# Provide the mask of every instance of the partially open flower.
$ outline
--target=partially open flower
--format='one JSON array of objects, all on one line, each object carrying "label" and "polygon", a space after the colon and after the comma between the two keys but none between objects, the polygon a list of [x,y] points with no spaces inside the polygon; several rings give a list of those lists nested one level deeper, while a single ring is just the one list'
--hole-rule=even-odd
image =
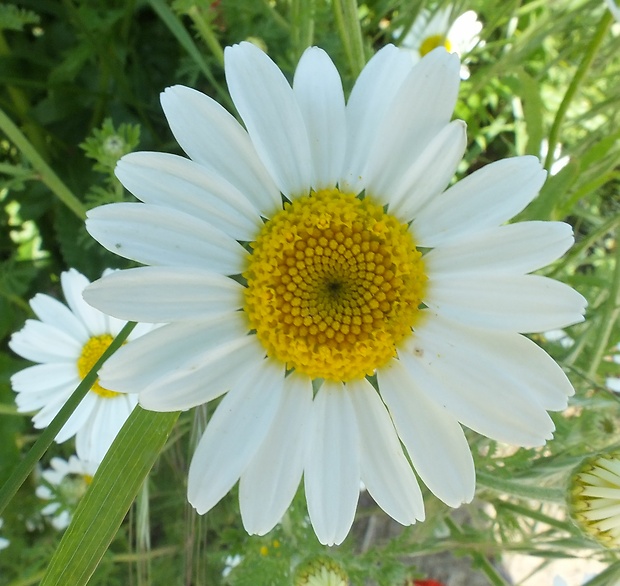
[{"label": "partially open flower", "polygon": [[349,583],[347,574],[343,567],[333,559],[321,556],[323,557],[314,558],[300,565],[295,573],[294,586],[347,586]]},{"label": "partially open flower", "polygon": [[585,460],[573,474],[570,482],[569,503],[571,515],[578,526],[587,534],[603,545],[614,548],[620,546],[620,453],[619,451],[599,455]]}]

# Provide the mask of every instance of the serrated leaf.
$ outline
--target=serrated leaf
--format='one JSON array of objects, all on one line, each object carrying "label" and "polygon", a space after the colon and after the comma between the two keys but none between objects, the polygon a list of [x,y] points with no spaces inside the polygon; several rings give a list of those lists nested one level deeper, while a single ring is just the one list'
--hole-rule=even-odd
[{"label": "serrated leaf", "polygon": [[74,517],[51,560],[40,586],[82,586],[87,584],[118,530],[129,508],[163,447],[180,413],[155,413],[136,407],[117,437],[97,472],[89,489],[78,506]]}]

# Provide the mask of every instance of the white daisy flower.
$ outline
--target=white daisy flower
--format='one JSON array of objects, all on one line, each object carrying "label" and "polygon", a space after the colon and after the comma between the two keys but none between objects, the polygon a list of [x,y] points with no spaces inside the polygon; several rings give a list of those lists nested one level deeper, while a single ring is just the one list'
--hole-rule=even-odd
[{"label": "white daisy flower", "polygon": [[612,452],[593,457],[584,461],[573,474],[570,481],[569,505],[572,518],[582,531],[600,543],[608,547],[615,548],[620,547],[620,453]]},{"label": "white daisy flower", "polygon": [[605,0],[608,7],[611,13],[614,17],[616,20],[620,22],[620,7],[616,4],[615,0]]},{"label": "white daisy flower", "polygon": [[[423,10],[416,18],[401,42],[401,47],[410,50],[415,62],[438,47],[444,47],[450,52],[455,52],[461,57],[471,51],[480,40],[480,33],[483,27],[475,11],[469,10],[453,20],[453,6],[448,6],[438,9],[432,13],[428,10]],[[460,77],[466,79],[470,76],[467,68],[463,64]],[[395,31],[397,37],[402,34],[402,29]]]},{"label": "white daisy flower", "polygon": [[[79,384],[125,324],[117,319],[105,315],[84,302],[82,292],[90,282],[74,268],[61,274],[61,285],[68,307],[48,295],[38,293],[29,303],[39,320],[29,319],[22,330],[12,335],[9,345],[16,354],[39,364],[27,368],[12,376],[11,381],[19,412],[37,412],[32,419],[36,429],[46,428]],[[61,443],[75,436],[77,456],[88,461],[101,462],[115,437],[137,403],[136,396],[114,392],[96,382],[56,437],[56,442]],[[146,331],[153,329],[152,324],[136,326],[129,339],[134,339]]]},{"label": "white daisy flower", "polygon": [[[6,549],[10,544],[10,542],[7,538],[0,537],[0,550]],[[2,528],[4,523],[3,519],[0,519],[0,529]]]},{"label": "white daisy flower", "polygon": [[501,225],[532,201],[546,177],[536,157],[517,157],[488,165],[446,190],[466,148],[465,123],[450,121],[459,87],[459,59],[439,48],[413,66],[407,52],[389,45],[378,52],[361,73],[346,105],[337,69],[324,51],[312,47],[302,55],[291,87],[277,66],[258,48],[246,42],[226,49],[225,71],[231,95],[248,131],[210,97],[178,85],[162,93],[162,104],[173,133],[191,159],[163,153],[134,153],[122,158],[116,170],[120,181],[144,203],[117,203],[90,210],[87,229],[107,249],[150,266],[113,273],[85,290],[87,302],[123,319],[170,323],[121,349],[100,371],[103,383],[122,392],[141,389],[140,404],[156,411],[188,409],[224,395],[196,449],[189,471],[188,498],[200,514],[208,511],[240,480],[240,508],[246,530],[263,535],[273,528],[291,503],[303,473],[310,520],[322,544],[342,543],[353,523],[361,480],[380,507],[405,526],[424,518],[422,495],[401,441],[420,478],[436,496],[452,507],[473,499],[475,484],[474,465],[461,423],[496,440],[535,447],[550,439],[555,426],[545,410],[562,410],[573,390],[564,373],[542,349],[520,333],[549,331],[582,320],[586,300],[565,284],[529,273],[553,261],[572,245],[571,227],[558,221]]},{"label": "white daisy flower", "polygon": [[82,460],[73,455],[67,461],[58,457],[51,458],[50,468],[43,471],[41,475],[44,482],[35,489],[35,494],[40,498],[48,502],[41,511],[43,515],[50,518],[50,522],[55,529],[64,530],[70,523],[74,510],[90,484],[99,464]]}]

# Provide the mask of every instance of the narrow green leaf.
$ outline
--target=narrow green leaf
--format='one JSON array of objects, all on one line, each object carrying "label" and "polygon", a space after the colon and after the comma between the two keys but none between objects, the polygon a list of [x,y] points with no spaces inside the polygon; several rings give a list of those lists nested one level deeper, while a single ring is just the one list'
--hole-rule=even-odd
[{"label": "narrow green leaf", "polygon": [[222,102],[228,107],[230,111],[234,111],[231,99],[220,83],[218,83],[209,66],[191,36],[184,27],[182,23],[166,3],[162,0],[149,0],[150,5],[180,44],[195,62],[206,77],[216,90]]},{"label": "narrow green leaf", "polygon": [[89,489],[78,506],[74,517],[52,558],[44,578],[40,586],[81,586],[87,584],[119,528],[127,512],[165,443],[180,413],[155,413],[137,407],[124,425],[98,470]]}]

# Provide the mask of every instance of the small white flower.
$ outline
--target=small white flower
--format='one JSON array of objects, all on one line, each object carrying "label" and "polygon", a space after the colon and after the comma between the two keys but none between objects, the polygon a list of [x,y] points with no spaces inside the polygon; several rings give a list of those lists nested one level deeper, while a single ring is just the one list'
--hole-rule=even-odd
[{"label": "small white flower", "polygon": [[[0,537],[0,550],[6,549],[10,544],[10,542],[7,538]],[[2,528],[4,523],[3,519],[0,519],[0,529]]]},{"label": "small white flower", "polygon": [[[27,368],[13,375],[11,380],[19,412],[36,412],[32,422],[37,429],[45,428],[53,419],[84,377],[106,349],[125,323],[102,313],[84,302],[82,293],[89,280],[73,268],[61,274],[61,285],[68,307],[50,296],[38,293],[29,303],[39,320],[29,319],[22,330],[13,334],[8,346],[17,354],[39,364]],[[115,437],[137,403],[136,396],[117,393],[102,387],[96,382],[56,437],[59,444],[76,435],[76,450],[79,457],[88,461],[101,462]],[[155,326],[139,324],[128,338],[134,339]]]},{"label": "small white flower", "polygon": [[44,482],[36,488],[35,493],[39,498],[50,502],[40,511],[44,516],[49,517],[52,526],[58,530],[63,530],[69,525],[75,508],[90,484],[98,466],[96,463],[84,461],[73,455],[66,461],[56,456],[50,460],[50,468],[43,471],[41,475]]},{"label": "small white flower", "polygon": [[[425,9],[416,18],[401,43],[401,47],[410,50],[415,62],[437,47],[444,46],[448,51],[455,52],[461,57],[469,52],[479,43],[482,24],[478,19],[476,12],[471,9],[452,21],[453,7],[447,6],[437,10],[433,13]],[[465,65],[461,67],[461,78],[466,79],[470,76]],[[402,32],[402,29],[395,31],[395,36],[399,36]]]}]

